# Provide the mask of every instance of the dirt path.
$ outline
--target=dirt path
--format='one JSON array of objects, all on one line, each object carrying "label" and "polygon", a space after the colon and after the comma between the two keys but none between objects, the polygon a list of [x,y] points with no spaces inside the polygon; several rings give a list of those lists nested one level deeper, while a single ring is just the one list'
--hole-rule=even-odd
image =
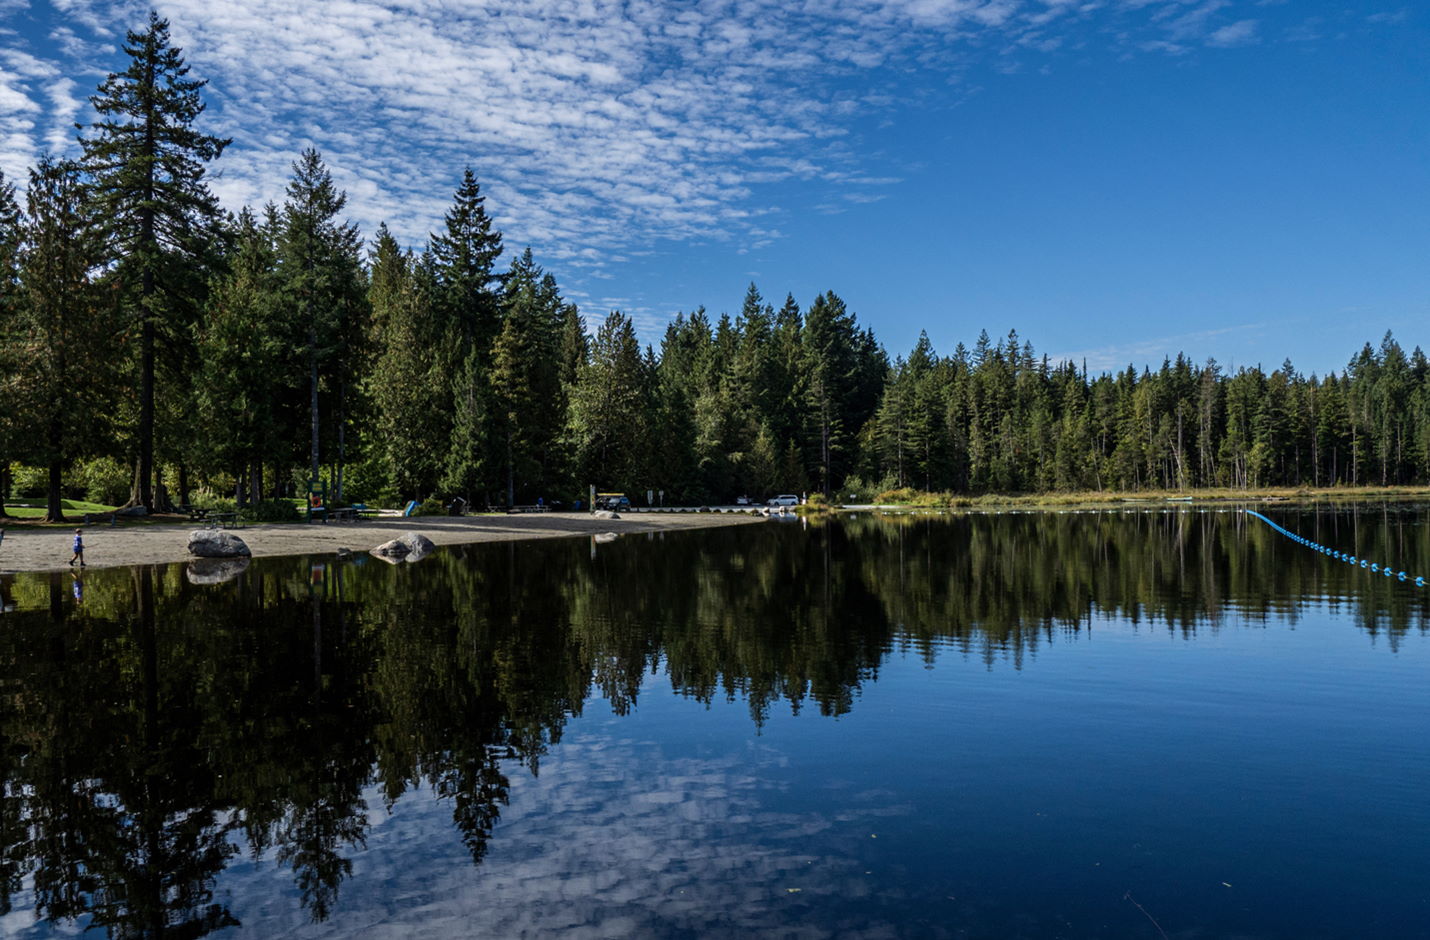
[{"label": "dirt path", "polygon": [[[381,518],[350,523],[308,524],[256,524],[232,531],[244,540],[254,557],[335,553],[342,547],[361,553],[408,531],[420,532],[439,545],[602,534],[609,532],[620,534],[680,530],[765,522],[761,516],[730,513],[632,513],[615,520],[598,519],[584,513],[536,513],[506,516]],[[89,568],[167,563],[190,560],[187,543],[190,525],[148,523],[115,526],[99,525],[84,528],[85,559]],[[70,557],[74,528],[9,526],[0,545],[0,573],[64,570]]]}]

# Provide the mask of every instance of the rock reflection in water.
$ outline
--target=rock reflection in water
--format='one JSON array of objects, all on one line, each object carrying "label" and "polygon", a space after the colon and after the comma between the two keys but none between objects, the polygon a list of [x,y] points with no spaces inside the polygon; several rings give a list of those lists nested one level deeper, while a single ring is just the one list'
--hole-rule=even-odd
[{"label": "rock reflection in water", "polygon": [[246,557],[234,558],[201,558],[190,561],[187,566],[186,573],[189,583],[197,585],[207,585],[220,584],[237,578],[249,567],[250,559]]}]

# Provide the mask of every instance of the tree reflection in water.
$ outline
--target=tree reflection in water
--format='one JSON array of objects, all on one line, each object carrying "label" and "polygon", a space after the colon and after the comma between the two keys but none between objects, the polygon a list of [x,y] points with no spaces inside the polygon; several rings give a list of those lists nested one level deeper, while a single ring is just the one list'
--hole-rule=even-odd
[{"label": "tree reflection in water", "polygon": [[[446,800],[473,863],[481,863],[507,800],[512,769],[538,774],[542,756],[597,692],[620,715],[635,706],[647,675],[664,673],[676,693],[705,702],[743,700],[757,726],[780,704],[836,716],[853,709],[860,689],[894,652],[965,657],[1021,669],[1040,646],[1111,619],[1187,634],[1218,627],[1227,609],[1251,623],[1294,622],[1306,606],[1350,606],[1367,634],[1392,646],[1408,630],[1426,630],[1430,593],[1339,565],[1233,513],[1154,511],[853,518],[618,540],[594,551],[583,539],[453,548],[406,567],[287,558],[259,561],[226,584],[190,584],[181,565],[91,572],[78,605],[61,575],[0,578],[0,914],[26,893],[38,917],[85,922],[116,937],[198,937],[236,922],[219,897],[218,875],[241,851],[288,866],[311,917],[327,918],[367,834],[366,790],[375,786],[389,807],[420,785]],[[1430,571],[1430,532],[1418,507],[1284,512],[1278,521],[1320,543]]]}]

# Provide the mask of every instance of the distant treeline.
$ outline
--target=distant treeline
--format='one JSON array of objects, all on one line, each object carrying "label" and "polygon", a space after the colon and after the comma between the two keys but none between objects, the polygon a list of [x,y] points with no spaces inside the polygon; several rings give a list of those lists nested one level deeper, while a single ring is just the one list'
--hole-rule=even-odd
[{"label": "distant treeline", "polygon": [[131,501],[152,509],[164,502],[166,480],[184,500],[196,485],[253,499],[294,493],[295,480],[325,478],[342,501],[464,496],[477,506],[579,497],[587,488],[664,491],[666,502],[727,500],[738,494],[908,487],[965,492],[1421,483],[1430,480],[1430,370],[1419,348],[1407,355],[1391,336],[1358,352],[1341,374],[1304,376],[1287,363],[1272,372],[1168,360],[1159,368],[1090,376],[1074,363],[1051,363],[1013,333],[939,356],[925,337],[894,361],[835,293],[822,294],[803,308],[790,296],[775,310],[752,284],[737,316],[677,315],[656,348],[640,346],[630,318],[614,311],[590,335],[578,310],[527,251],[508,264],[475,175],[468,169],[439,228],[422,251],[404,250],[383,226],[369,244],[343,216],[345,200],[315,150],[299,156],[283,204],[225,215],[206,185],[205,168],[230,142],[194,130],[204,105],[163,20],[152,14],[144,31],[128,34],[129,68],[100,84],[78,161],[41,159],[22,194],[0,177],[0,492],[10,493],[14,468],[42,468],[53,518],[65,489],[92,488],[97,465],[122,474]]}]

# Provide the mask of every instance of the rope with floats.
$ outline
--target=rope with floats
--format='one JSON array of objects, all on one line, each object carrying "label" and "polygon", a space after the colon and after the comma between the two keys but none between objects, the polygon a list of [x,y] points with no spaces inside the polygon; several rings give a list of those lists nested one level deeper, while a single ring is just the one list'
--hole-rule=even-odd
[{"label": "rope with floats", "polygon": [[1418,587],[1425,587],[1427,582],[1424,576],[1411,578],[1405,571],[1396,571],[1390,566],[1373,563],[1366,559],[1331,549],[1288,530],[1259,513],[1251,510],[1242,510],[1246,514],[1261,520],[1273,529],[1297,543],[1308,547],[1329,557],[1369,571],[1373,574],[1379,573],[1388,578],[1392,577],[1401,582],[1412,581]]}]

